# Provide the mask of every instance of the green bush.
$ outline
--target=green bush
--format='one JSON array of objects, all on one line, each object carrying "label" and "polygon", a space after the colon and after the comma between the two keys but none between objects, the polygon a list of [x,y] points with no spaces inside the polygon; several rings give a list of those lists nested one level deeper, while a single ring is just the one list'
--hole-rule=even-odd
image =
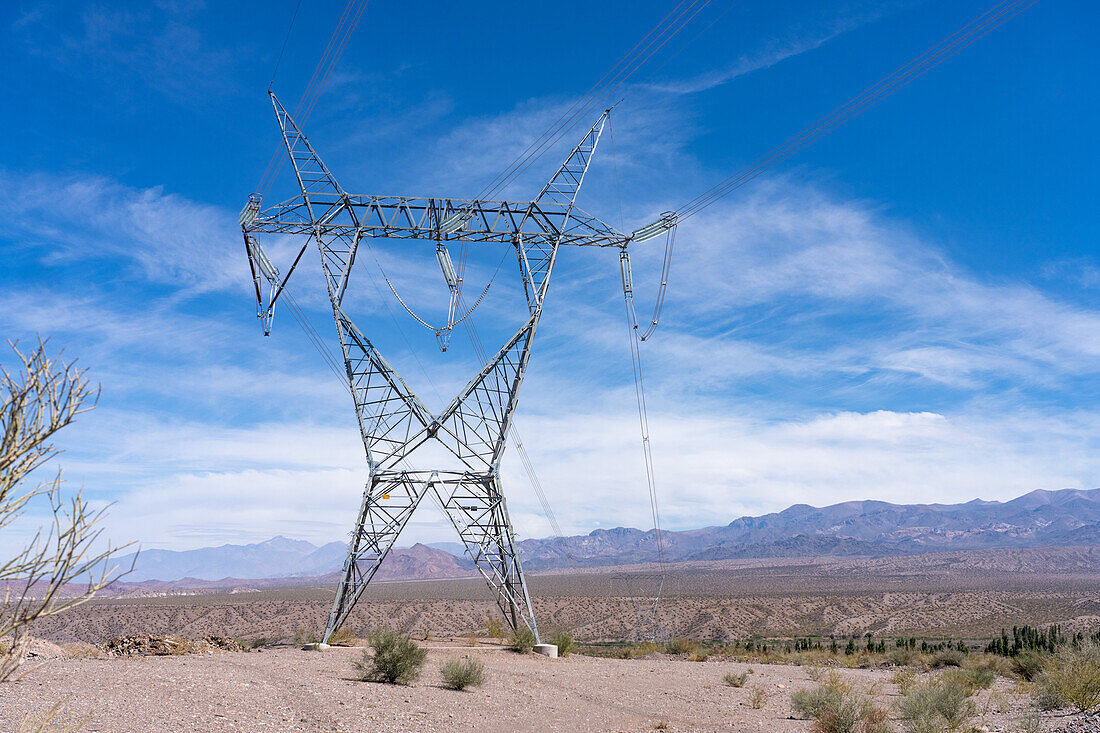
[{"label": "green bush", "polygon": [[[1100,646],[1093,642],[1087,641],[1077,646],[1061,646],[1049,659],[1042,672],[1036,679],[1041,693],[1046,699],[1040,699],[1039,703],[1049,707],[1070,706],[1084,713],[1100,708]],[[1060,700],[1063,704],[1057,705]]]},{"label": "green bush", "polygon": [[961,729],[974,713],[974,704],[961,686],[940,680],[912,689],[902,700],[900,706],[901,717],[907,727],[914,733],[938,733],[942,731],[953,731]]},{"label": "green bush", "polygon": [[484,683],[484,667],[478,660],[453,658],[443,663],[440,668],[444,686],[454,690],[463,690],[468,687],[479,686]]},{"label": "green bush", "polygon": [[353,663],[360,680],[406,685],[418,680],[427,656],[427,651],[419,646],[407,636],[400,635],[392,631],[374,631],[367,641],[375,654],[364,651],[362,659]]},{"label": "green bush", "polygon": [[1027,650],[1011,658],[1011,662],[1013,670],[1016,674],[1025,680],[1032,681],[1036,679],[1042,671],[1047,659],[1046,655],[1033,650]]},{"label": "green bush", "polygon": [[557,646],[559,656],[565,656],[576,651],[576,645],[573,636],[570,631],[563,629],[556,629],[546,641]]},{"label": "green bush", "polygon": [[740,688],[744,685],[748,677],[748,672],[743,672],[736,674],[731,672],[724,675],[723,680],[725,684],[731,687]]},{"label": "green bush", "polygon": [[525,626],[520,626],[512,631],[508,648],[519,653],[524,654],[530,653],[537,642],[534,632],[529,628]]}]

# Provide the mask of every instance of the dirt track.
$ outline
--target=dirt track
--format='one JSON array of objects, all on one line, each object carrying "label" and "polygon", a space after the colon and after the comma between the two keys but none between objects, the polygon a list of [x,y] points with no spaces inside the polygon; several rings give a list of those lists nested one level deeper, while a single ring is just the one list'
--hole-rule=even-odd
[{"label": "dirt track", "polygon": [[[730,662],[694,662],[669,658],[618,660],[576,656],[555,660],[490,648],[446,648],[432,647],[424,677],[408,688],[351,680],[351,663],[361,652],[351,648],[308,653],[290,648],[198,655],[117,659],[53,659],[24,679],[0,688],[0,725],[4,731],[14,730],[27,712],[39,712],[58,702],[66,704],[72,718],[88,718],[84,731],[132,731],[630,731],[653,730],[662,722],[679,731],[810,731],[810,722],[790,719],[789,692],[812,684],[805,668],[757,664],[747,686],[737,689],[723,685],[722,675],[747,669],[747,665]],[[978,723],[993,731],[1014,731],[1025,701],[1016,697],[1010,682],[1000,679],[992,690],[981,693],[977,704],[987,711]],[[438,663],[457,654],[470,654],[485,663],[488,683],[474,691],[458,692],[441,688]],[[844,678],[876,694],[889,706],[897,697],[887,672],[843,669]],[[746,704],[755,686],[769,692],[763,709],[752,709]],[[1042,730],[1061,730],[1071,719],[1048,717]]]}]

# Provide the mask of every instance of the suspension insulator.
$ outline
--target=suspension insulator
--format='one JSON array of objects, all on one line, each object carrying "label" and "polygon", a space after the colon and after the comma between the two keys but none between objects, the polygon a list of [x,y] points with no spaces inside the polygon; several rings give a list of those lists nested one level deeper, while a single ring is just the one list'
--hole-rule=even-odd
[{"label": "suspension insulator", "polygon": [[441,242],[437,247],[437,258],[444,278],[449,288],[453,289],[457,287],[458,281],[455,269],[448,251]]}]

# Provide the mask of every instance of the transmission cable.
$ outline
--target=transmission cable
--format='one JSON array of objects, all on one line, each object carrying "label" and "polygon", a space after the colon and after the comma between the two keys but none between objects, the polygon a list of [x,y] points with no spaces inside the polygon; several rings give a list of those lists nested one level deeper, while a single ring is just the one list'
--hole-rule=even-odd
[{"label": "transmission cable", "polygon": [[838,127],[972,44],[1035,3],[1038,0],[1008,0],[999,3],[985,13],[936,44],[866,90],[736,173],[680,207],[676,212],[678,221],[684,221]]},{"label": "transmission cable", "polygon": [[628,333],[630,344],[632,366],[644,462],[648,486],[658,559],[662,575],[665,571],[665,564],[659,506],[652,453],[640,349],[640,341],[632,294],[628,282],[628,263],[625,247],[621,255],[623,267],[624,299],[626,309]]}]

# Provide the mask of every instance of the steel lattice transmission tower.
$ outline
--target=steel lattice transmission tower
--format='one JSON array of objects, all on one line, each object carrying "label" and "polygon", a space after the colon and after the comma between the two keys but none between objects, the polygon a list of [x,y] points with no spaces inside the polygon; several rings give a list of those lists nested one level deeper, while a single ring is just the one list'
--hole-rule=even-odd
[{"label": "steel lattice transmission tower", "polygon": [[[609,114],[600,117],[533,201],[523,202],[355,195],[346,194],[274,94],[270,97],[300,189],[300,195],[265,210],[254,193],[240,216],[264,332],[269,334],[275,303],[311,241],[317,245],[370,473],[324,638],[325,642],[345,621],[424,496],[433,491],[458,532],[467,553],[488,584],[513,629],[523,623],[539,636],[499,476],[501,459],[559,248],[564,245],[621,247],[646,237],[623,234],[573,205]],[[432,414],[341,308],[361,241],[367,237],[431,241],[442,255],[448,242],[510,245],[515,249],[527,304],[526,320],[440,414]],[[298,235],[306,240],[288,272],[282,276],[265,254],[256,237],[261,234]],[[442,445],[457,461],[458,470],[408,467],[418,449],[429,443]]]}]

